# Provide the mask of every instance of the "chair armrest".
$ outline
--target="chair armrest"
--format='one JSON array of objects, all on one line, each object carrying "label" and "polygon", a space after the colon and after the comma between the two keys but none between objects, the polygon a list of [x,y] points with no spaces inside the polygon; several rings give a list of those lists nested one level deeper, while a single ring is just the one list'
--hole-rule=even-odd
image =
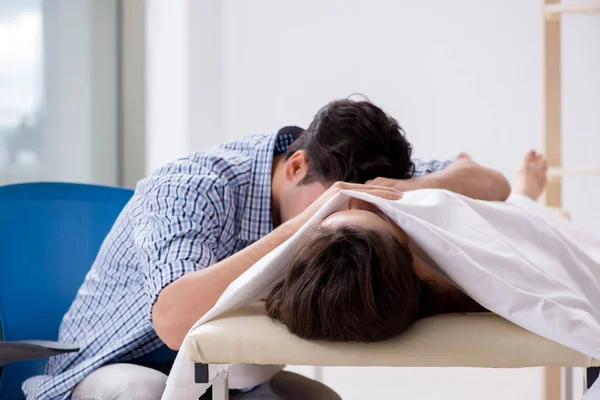
[{"label": "chair armrest", "polygon": [[31,340],[29,341],[8,341],[6,342],[0,341],[0,366],[2,366],[12,362],[30,360],[49,357],[54,355],[79,351],[79,347],[77,345],[73,345],[50,341]]}]

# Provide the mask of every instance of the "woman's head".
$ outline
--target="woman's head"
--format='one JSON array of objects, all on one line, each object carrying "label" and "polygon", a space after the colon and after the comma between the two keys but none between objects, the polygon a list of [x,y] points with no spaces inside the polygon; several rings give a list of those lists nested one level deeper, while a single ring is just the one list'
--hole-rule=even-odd
[{"label": "woman's head", "polygon": [[319,225],[309,229],[302,236],[295,250],[285,278],[276,286],[267,298],[267,311],[270,316],[286,325],[291,332],[305,339],[319,340],[363,342],[375,342],[384,340],[402,333],[410,324],[423,315],[420,298],[430,288],[415,275],[412,268],[413,260],[406,236],[397,226],[371,208],[363,204],[360,208],[356,207],[331,215]]}]

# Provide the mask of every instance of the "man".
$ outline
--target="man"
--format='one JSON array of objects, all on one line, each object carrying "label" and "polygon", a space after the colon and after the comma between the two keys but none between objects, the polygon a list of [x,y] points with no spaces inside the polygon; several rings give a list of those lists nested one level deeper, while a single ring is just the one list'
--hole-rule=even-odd
[{"label": "man", "polygon": [[[227,286],[257,261],[290,237],[334,194],[345,188],[361,190],[386,198],[400,198],[399,192],[392,187],[401,181],[406,186],[447,188],[481,199],[504,200],[511,188],[501,174],[471,162],[444,162],[411,160],[411,148],[397,122],[371,103],[342,100],[332,102],[320,110],[306,131],[293,127],[284,128],[276,135],[253,136],[184,158],[163,167],[138,184],[135,194],[115,223],[76,298],[61,324],[60,341],[80,344],[80,353],[51,358],[47,375],[32,378],[23,384],[27,397],[36,399],[67,398],[72,393],[71,399],[159,399],[171,364],[143,365],[143,356],[163,346],[178,349],[190,327],[211,308]],[[231,398],[287,398],[275,394],[268,382],[260,386],[232,392]],[[322,391],[318,383],[300,377],[306,382],[292,384]],[[378,177],[389,178],[380,185],[360,185]]]}]

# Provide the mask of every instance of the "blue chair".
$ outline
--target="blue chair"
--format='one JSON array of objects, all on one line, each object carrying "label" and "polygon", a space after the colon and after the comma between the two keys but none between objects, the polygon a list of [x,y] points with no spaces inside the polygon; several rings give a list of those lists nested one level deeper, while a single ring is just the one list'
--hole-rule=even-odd
[{"label": "blue chair", "polygon": [[93,262],[101,244],[122,209],[132,195],[132,190],[88,185],[59,183],[33,183],[12,185],[0,187],[0,335],[0,399],[23,399],[21,385],[24,380],[35,375],[43,374],[46,360],[38,358],[78,350],[76,344],[61,344],[53,341],[57,340],[59,327],[62,317],[68,309]]}]

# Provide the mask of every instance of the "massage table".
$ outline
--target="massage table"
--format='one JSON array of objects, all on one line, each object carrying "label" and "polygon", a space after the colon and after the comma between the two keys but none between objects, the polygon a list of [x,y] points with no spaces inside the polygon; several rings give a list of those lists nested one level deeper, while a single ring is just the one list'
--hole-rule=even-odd
[{"label": "massage table", "polygon": [[[239,385],[239,376],[226,368],[208,368],[213,365],[232,364],[328,366],[520,368],[533,367],[580,367],[587,369],[587,388],[591,387],[598,375],[600,361],[573,349],[579,347],[589,347],[595,340],[582,340],[583,346],[565,346],[520,327],[493,313],[446,314],[429,317],[416,322],[405,332],[397,337],[381,343],[346,343],[303,340],[289,333],[286,327],[267,317],[263,301],[247,305],[226,308],[196,325],[188,334],[180,354],[190,362],[188,373],[193,372],[194,383],[212,386],[213,400],[228,399],[228,370],[231,374],[231,380]],[[494,217],[493,207],[483,209],[479,203],[448,191],[436,192],[412,192],[414,203],[432,204],[456,207],[464,218],[478,218],[485,214],[491,224]],[[517,290],[511,291],[502,279],[488,280],[468,263],[470,273],[478,273],[472,281],[464,280],[472,289],[477,281],[492,287],[489,282],[501,282],[493,287],[497,295],[513,294],[521,305],[534,305],[547,308],[536,311],[548,314],[548,309],[560,310],[552,300],[542,303]],[[253,279],[256,288],[264,287],[267,281],[264,277],[273,271],[265,269],[278,264],[279,253],[271,253],[254,275],[248,275],[228,288],[227,301],[239,304],[246,294],[239,291]],[[591,332],[593,319],[579,324],[574,316],[563,325],[555,327],[545,324],[537,313],[535,321],[537,325],[531,324],[537,330],[548,331],[567,342],[583,332]],[[425,215],[421,212],[419,218],[401,214],[413,237],[427,236],[429,222],[419,222]],[[569,290],[569,299],[590,309],[588,298]],[[439,233],[431,235],[434,245],[443,244],[443,252],[455,249],[439,239]],[[460,236],[473,255],[477,255],[468,236]],[[431,212],[432,219],[443,227],[454,221],[437,219],[436,214]],[[593,277],[581,269],[581,262],[577,261],[577,277]],[[591,291],[593,285],[582,285],[585,295],[596,301]],[[507,306],[495,305],[507,314],[518,315]],[[524,261],[508,252],[507,257],[522,266]],[[549,279],[543,274],[533,274],[538,278],[547,286]],[[493,235],[496,242],[510,233],[510,228],[501,235]],[[478,225],[478,232],[488,232],[483,225]],[[326,206],[321,210],[323,215],[331,212]],[[412,202],[398,204],[410,209]],[[595,384],[591,395],[600,393]],[[335,197],[328,206],[336,208]],[[496,304],[500,299],[490,299],[489,303]],[[359,193],[352,193],[353,197],[367,196]],[[564,243],[561,239],[551,243],[555,245]],[[557,285],[563,291],[571,287]],[[552,263],[553,273],[560,274]],[[453,252],[453,260],[461,260]],[[383,208],[391,206],[381,201]],[[433,251],[433,245],[423,251]],[[550,380],[556,384],[560,377]],[[573,255],[568,261],[577,260]],[[344,200],[341,193],[338,200]],[[442,229],[435,225],[437,232]],[[515,198],[516,205],[521,200]],[[476,213],[468,214],[476,208]],[[527,249],[516,246],[521,251]],[[504,248],[497,245],[496,250]]]},{"label": "massage table", "polygon": [[546,366],[587,368],[587,387],[591,386],[597,375],[600,361],[539,336],[515,325],[491,313],[453,314],[439,315],[420,320],[398,337],[385,342],[368,344],[362,343],[334,343],[303,340],[289,333],[283,325],[273,321],[266,315],[264,303],[260,302],[230,311],[194,329],[189,335],[186,348],[189,357],[195,366],[195,383],[212,383],[214,400],[224,400],[228,398],[228,386],[227,375],[223,372],[209,382],[208,364],[277,364],[323,366],[436,367],[520,368]]}]

